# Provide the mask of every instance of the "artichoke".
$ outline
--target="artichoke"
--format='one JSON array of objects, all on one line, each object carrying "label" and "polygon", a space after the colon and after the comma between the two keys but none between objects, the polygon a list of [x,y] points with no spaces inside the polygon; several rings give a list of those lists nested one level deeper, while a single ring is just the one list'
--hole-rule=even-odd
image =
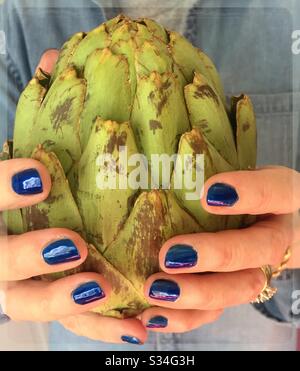
[{"label": "artichoke", "polygon": [[[244,95],[232,98],[231,107],[227,109],[222,85],[216,69],[209,57],[193,46],[178,33],[168,31],[152,20],[146,19],[133,20],[121,15],[87,33],[76,33],[64,45],[52,76],[39,70],[21,95],[16,112],[14,142],[5,145],[0,159],[31,157],[42,162],[51,174],[53,186],[49,198],[39,205],[4,213],[9,232],[14,234],[52,227],[68,228],[80,233],[89,245],[89,255],[85,263],[77,270],[58,273],[45,279],[54,279],[79,271],[93,271],[102,273],[112,284],[114,292],[105,305],[95,309],[98,313],[119,318],[135,316],[149,306],[143,294],[143,286],[146,278],[159,270],[158,253],[163,243],[174,235],[206,231],[212,232],[245,226],[252,220],[247,216],[228,217],[211,215],[201,207],[199,199],[188,199],[185,194],[192,189],[174,187],[180,171],[180,159],[172,168],[173,173],[169,180],[169,186],[162,189],[162,177],[165,172],[161,168],[157,186],[154,190],[147,181],[140,179],[140,189],[121,188],[105,189],[98,187],[96,180],[102,170],[107,178],[112,170],[107,163],[100,167],[97,158],[108,153],[118,163],[121,148],[127,147],[128,156],[142,153],[151,165],[152,155],[191,155],[190,167],[194,178],[197,170],[196,155],[204,155],[204,176],[200,184],[216,173],[254,168],[256,161],[256,128],[255,117],[250,99]],[[138,167],[131,165],[123,173],[123,178],[128,178]],[[149,179],[154,177],[148,166]]]}]

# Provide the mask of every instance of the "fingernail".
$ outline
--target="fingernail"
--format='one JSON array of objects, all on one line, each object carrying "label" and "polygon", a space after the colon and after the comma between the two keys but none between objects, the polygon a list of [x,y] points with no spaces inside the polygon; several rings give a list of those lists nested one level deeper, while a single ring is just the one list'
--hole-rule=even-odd
[{"label": "fingernail", "polygon": [[207,204],[210,206],[232,206],[237,202],[239,198],[237,193],[235,189],[233,187],[226,184],[220,183],[216,183],[209,188],[207,196]]},{"label": "fingernail", "polygon": [[18,173],[13,176],[12,181],[12,187],[15,192],[20,195],[32,195],[39,194],[43,192],[43,186],[41,178],[37,170],[33,169],[28,169],[26,170]]},{"label": "fingernail", "polygon": [[138,338],[131,336],[130,336],[125,335],[121,337],[121,340],[124,342],[136,345],[141,345],[142,343]]},{"label": "fingernail", "polygon": [[73,291],[72,296],[76,304],[83,305],[89,304],[93,302],[104,298],[105,296],[104,292],[98,284],[99,283],[93,282],[89,282],[80,286],[76,289]]},{"label": "fingernail", "polygon": [[161,280],[157,280],[153,282],[150,288],[149,295],[152,299],[175,302],[178,298],[180,294],[180,289],[176,282],[162,279]]},{"label": "fingernail", "polygon": [[165,267],[168,268],[187,268],[195,266],[197,263],[198,258],[197,251],[191,246],[189,245],[179,244],[171,247],[168,251],[165,258]]},{"label": "fingernail", "polygon": [[80,259],[81,257],[77,248],[73,242],[69,239],[63,239],[54,242],[50,244],[43,250],[42,255],[46,263],[50,265],[55,265],[75,261]]},{"label": "fingernail", "polygon": [[162,316],[156,316],[152,318],[148,321],[147,325],[147,328],[163,328],[167,327],[168,323],[168,319]]}]

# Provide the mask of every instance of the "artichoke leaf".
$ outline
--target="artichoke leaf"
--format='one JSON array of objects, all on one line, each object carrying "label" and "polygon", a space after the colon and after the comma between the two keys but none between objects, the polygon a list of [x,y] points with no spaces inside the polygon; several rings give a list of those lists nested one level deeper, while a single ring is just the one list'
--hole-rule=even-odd
[{"label": "artichoke leaf", "polygon": [[129,18],[123,14],[121,14],[105,22],[105,26],[106,30],[109,34],[113,34],[118,28],[123,26],[124,24],[129,22],[131,21],[130,18]]},{"label": "artichoke leaf", "polygon": [[[135,168],[118,162],[121,154],[120,147],[127,147],[127,159],[138,153],[132,130],[128,123],[119,124],[116,122],[103,120],[98,118],[93,129],[87,146],[79,163],[78,172],[78,183],[77,200],[87,233],[88,241],[92,243],[101,251],[107,247],[117,236],[133,204],[134,195],[138,190],[132,189],[127,185],[128,174]],[[125,179],[125,183],[122,187],[121,181]],[[109,158],[101,157],[105,155],[111,156]]]},{"label": "artichoke leaf", "polygon": [[55,81],[49,90],[43,102],[36,119],[36,122],[30,134],[29,148],[31,149],[31,153],[40,143],[48,152],[55,152],[62,165],[65,173],[68,173],[74,163],[78,162],[81,156],[81,150],[79,134],[79,123],[80,115],[82,111],[86,92],[86,85],[84,80],[78,78],[74,68],[67,68]]},{"label": "artichoke leaf", "polygon": [[[182,135],[179,145],[178,156],[172,179],[172,189],[178,200],[180,205],[190,213],[206,231],[213,232],[219,230],[224,229],[226,222],[226,216],[214,215],[209,213],[201,206],[200,199],[202,189],[206,180],[217,173],[215,159],[219,160],[221,157],[217,152],[208,146],[199,129],[196,128]],[[187,187],[188,177],[192,177],[190,181],[194,182],[194,187],[192,188],[193,183]],[[203,155],[202,159],[196,156],[197,155]]]},{"label": "artichoke leaf", "polygon": [[254,169],[256,165],[257,151],[257,140],[256,119],[253,106],[249,97],[245,95],[240,95],[242,96],[232,98],[232,115],[233,119],[236,124],[236,138],[238,159],[241,171],[242,170]]},{"label": "artichoke leaf", "polygon": [[137,73],[140,77],[146,75],[144,76],[149,76],[154,71],[160,74],[163,74],[167,72],[171,73],[173,70],[173,65],[174,63],[171,55],[168,50],[166,45],[162,43],[158,40],[150,40],[144,42],[136,51],[136,67]]},{"label": "artichoke leaf", "polygon": [[136,29],[135,28],[132,24],[131,22],[125,22],[118,28],[115,31],[111,36],[111,44],[113,45],[122,41],[128,42],[130,39],[134,37],[136,33]]},{"label": "artichoke leaf", "polygon": [[22,234],[26,231],[24,227],[23,222],[22,214],[20,209],[17,209],[13,210],[7,210],[3,211],[2,215],[1,215],[4,222],[7,228],[7,231],[9,235],[17,235]]},{"label": "artichoke leaf", "polygon": [[142,294],[136,290],[129,280],[110,264],[94,246],[90,245],[89,248],[89,254],[87,259],[83,266],[85,271],[101,273],[112,286],[112,291],[109,300],[105,302],[95,309],[93,311],[108,317],[123,318],[133,317],[150,307],[143,294]]},{"label": "artichoke leaf", "polygon": [[172,195],[167,196],[164,191],[151,191],[142,193],[138,198],[130,215],[126,223],[116,239],[103,253],[104,257],[133,284],[134,287],[142,294],[145,281],[150,275],[159,271],[159,262],[158,258],[160,249],[165,241],[177,234],[183,234],[190,233],[201,230],[199,225],[185,211],[180,209]]},{"label": "artichoke leaf", "polygon": [[160,155],[165,154],[171,156],[177,152],[178,141],[180,135],[189,130],[190,126],[182,89],[181,85],[176,76],[172,73],[166,73],[162,75],[156,72],[152,72],[150,76],[138,76],[137,92],[131,117],[131,121],[137,140],[142,151],[151,163],[151,155],[154,154]]},{"label": "artichoke leaf", "polygon": [[144,18],[141,19],[136,21],[142,25],[145,25],[148,31],[154,35],[157,38],[164,43],[168,43],[168,35],[165,29],[160,25],[156,22],[150,19]]},{"label": "artichoke leaf", "polygon": [[142,293],[145,280],[152,274],[159,271],[158,253],[163,243],[167,238],[164,234],[164,230],[168,225],[168,220],[165,216],[167,211],[166,207],[163,203],[159,191],[143,192],[137,200],[131,213],[126,223],[116,239],[103,253],[104,257],[131,282],[138,292]]},{"label": "artichoke leaf", "polygon": [[89,55],[98,49],[103,49],[107,48],[110,44],[110,40],[109,36],[106,31],[104,23],[98,27],[88,33],[82,40],[76,48],[73,53],[70,57],[69,62],[70,65],[74,65],[79,71],[83,71],[86,61]]},{"label": "artichoke leaf", "polygon": [[127,41],[123,40],[120,40],[110,46],[111,51],[116,55],[122,55],[127,58],[127,60],[129,68],[129,75],[131,90],[131,96],[133,100],[134,95],[135,97],[137,81],[135,63],[136,44],[134,40],[132,38]]},{"label": "artichoke leaf", "polygon": [[81,217],[69,187],[69,185],[62,167],[57,157],[54,153],[48,153],[40,146],[32,153],[32,158],[39,161],[47,167],[52,181],[52,186],[50,194],[46,200],[36,205],[25,208],[22,210],[24,225],[26,225],[26,230],[30,231],[38,229],[57,228],[67,228],[77,232],[83,234],[83,226]]},{"label": "artichoke leaf", "polygon": [[239,168],[235,143],[231,125],[224,106],[222,103],[220,98],[217,93],[204,76],[197,73],[196,72],[193,84],[191,84],[185,87],[185,96],[192,126],[200,129],[204,137],[206,137],[227,162],[237,169]]},{"label": "artichoke leaf", "polygon": [[52,74],[51,81],[53,83],[69,65],[70,60],[79,44],[83,40],[86,35],[85,33],[81,32],[75,34],[66,42],[65,42],[61,49],[59,57]]},{"label": "artichoke leaf", "polygon": [[128,62],[126,57],[122,55],[114,55],[110,49],[104,49],[96,51],[89,56],[85,68],[84,75],[87,82],[87,94],[83,112],[81,116],[80,133],[81,142],[84,150],[86,146],[95,121],[99,117],[105,120],[112,120],[118,122],[125,122],[129,121],[133,98],[132,95],[132,88],[130,80],[130,74]]},{"label": "artichoke leaf", "polygon": [[34,137],[32,131],[36,123],[41,105],[48,90],[41,84],[44,75],[43,75],[42,71],[38,71],[37,75],[31,80],[21,95],[17,108],[15,121],[14,138],[14,158],[29,158],[32,152],[34,147],[31,146],[31,142]]},{"label": "artichoke leaf", "polygon": [[226,101],[224,89],[221,79],[221,78],[216,68],[216,67],[208,55],[201,50],[197,49],[199,58],[202,62],[206,69],[206,71],[204,74],[207,78],[210,82],[211,81],[222,101],[224,106],[226,107]]},{"label": "artichoke leaf", "polygon": [[182,36],[176,32],[169,32],[169,36],[170,40],[169,46],[172,52],[173,57],[176,63],[182,71],[186,79],[189,83],[193,83],[194,75],[196,73],[203,75],[207,80],[210,85],[212,85],[217,92],[224,106],[226,101],[222,84],[216,68],[210,58],[196,48],[186,39]]}]

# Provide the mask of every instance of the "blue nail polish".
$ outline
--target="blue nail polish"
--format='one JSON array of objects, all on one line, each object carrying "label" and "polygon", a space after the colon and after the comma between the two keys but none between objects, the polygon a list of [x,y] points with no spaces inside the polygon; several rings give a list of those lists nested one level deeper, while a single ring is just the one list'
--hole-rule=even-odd
[{"label": "blue nail polish", "polygon": [[66,263],[79,260],[81,258],[78,250],[74,243],[69,239],[63,239],[54,242],[50,244],[43,250],[42,255],[46,263],[50,265],[54,265],[59,264]]},{"label": "blue nail polish", "polygon": [[178,298],[180,294],[180,289],[177,283],[176,282],[162,279],[153,282],[150,288],[149,295],[152,299],[175,302]]},{"label": "blue nail polish", "polygon": [[168,319],[162,316],[155,316],[149,320],[147,324],[147,328],[159,329],[160,328],[166,328],[168,324]]},{"label": "blue nail polish", "polygon": [[125,335],[121,337],[121,340],[124,342],[131,344],[137,345],[141,345],[142,343],[138,338],[131,336],[129,336]]},{"label": "blue nail polish", "polygon": [[76,304],[83,305],[89,304],[93,302],[104,298],[105,296],[104,292],[103,291],[99,285],[95,282],[89,282],[82,285],[73,291],[72,296]]},{"label": "blue nail polish", "polygon": [[207,196],[207,204],[210,206],[232,206],[237,202],[239,198],[237,193],[235,189],[233,187],[226,184],[220,183],[216,183],[209,188]]},{"label": "blue nail polish", "polygon": [[187,268],[194,267],[197,263],[198,257],[197,252],[192,246],[181,244],[177,244],[179,245],[175,245],[169,249],[166,255],[165,260],[165,267],[168,268],[174,269],[175,268]]},{"label": "blue nail polish", "polygon": [[20,195],[32,195],[39,194],[43,192],[43,186],[41,178],[37,170],[33,169],[28,169],[26,170],[18,173],[13,176],[12,181],[12,187],[15,192]]}]

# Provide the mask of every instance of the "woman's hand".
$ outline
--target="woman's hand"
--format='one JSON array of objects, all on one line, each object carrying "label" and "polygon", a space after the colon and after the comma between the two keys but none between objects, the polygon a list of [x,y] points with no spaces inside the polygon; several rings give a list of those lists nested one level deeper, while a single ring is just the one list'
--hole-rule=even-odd
[{"label": "woman's hand", "polygon": [[[190,330],[199,327],[199,319],[203,317],[203,310],[213,311],[254,301],[265,286],[265,277],[260,267],[264,265],[279,266],[288,247],[292,247],[293,255],[288,268],[300,268],[300,218],[298,210],[300,209],[300,173],[281,167],[269,167],[263,169],[220,174],[213,177],[205,184],[202,206],[210,213],[222,215],[232,215],[247,214],[260,215],[259,220],[256,224],[246,229],[178,236],[165,243],[160,252],[160,266],[164,272],[155,274],[149,278],[145,286],[145,294],[151,304],[159,307],[146,310],[141,318],[146,325],[152,317],[162,316],[166,319],[157,318],[158,326],[152,320],[154,331],[173,332]],[[166,327],[160,328],[159,322],[164,324],[168,323]]]},{"label": "woman's hand", "polygon": [[[16,236],[7,236],[3,234],[0,237],[0,274],[1,288],[4,299],[3,306],[6,314],[14,320],[49,321],[84,312],[105,301],[111,290],[110,286],[101,275],[92,273],[84,273],[64,278],[52,283],[44,282],[30,279],[33,277],[74,268],[83,263],[87,256],[87,247],[85,242],[78,234],[66,229],[47,229]],[[31,159],[16,159],[0,162],[0,192],[1,196],[0,205],[0,211],[26,207],[41,202],[48,197],[51,186],[51,180],[46,168],[40,163]],[[83,293],[87,296],[85,301]]]},{"label": "woman's hand", "polygon": [[[53,282],[47,282],[31,279],[34,277],[75,268],[84,262],[87,256],[87,246],[84,240],[76,233],[66,229],[50,229],[31,232],[16,236],[8,236],[4,234],[3,222],[1,222],[0,247],[0,304],[5,314],[15,321],[30,321],[45,322],[58,320],[76,334],[107,342],[120,343],[124,341],[138,341],[142,343],[146,340],[147,334],[145,329],[139,319],[120,320],[106,317],[87,312],[100,305],[110,296],[111,287],[101,274],[91,273],[81,273],[66,277]],[[45,200],[49,194],[51,186],[51,180],[46,168],[40,163],[31,159],[17,159],[0,162],[0,211],[27,207]]]}]

